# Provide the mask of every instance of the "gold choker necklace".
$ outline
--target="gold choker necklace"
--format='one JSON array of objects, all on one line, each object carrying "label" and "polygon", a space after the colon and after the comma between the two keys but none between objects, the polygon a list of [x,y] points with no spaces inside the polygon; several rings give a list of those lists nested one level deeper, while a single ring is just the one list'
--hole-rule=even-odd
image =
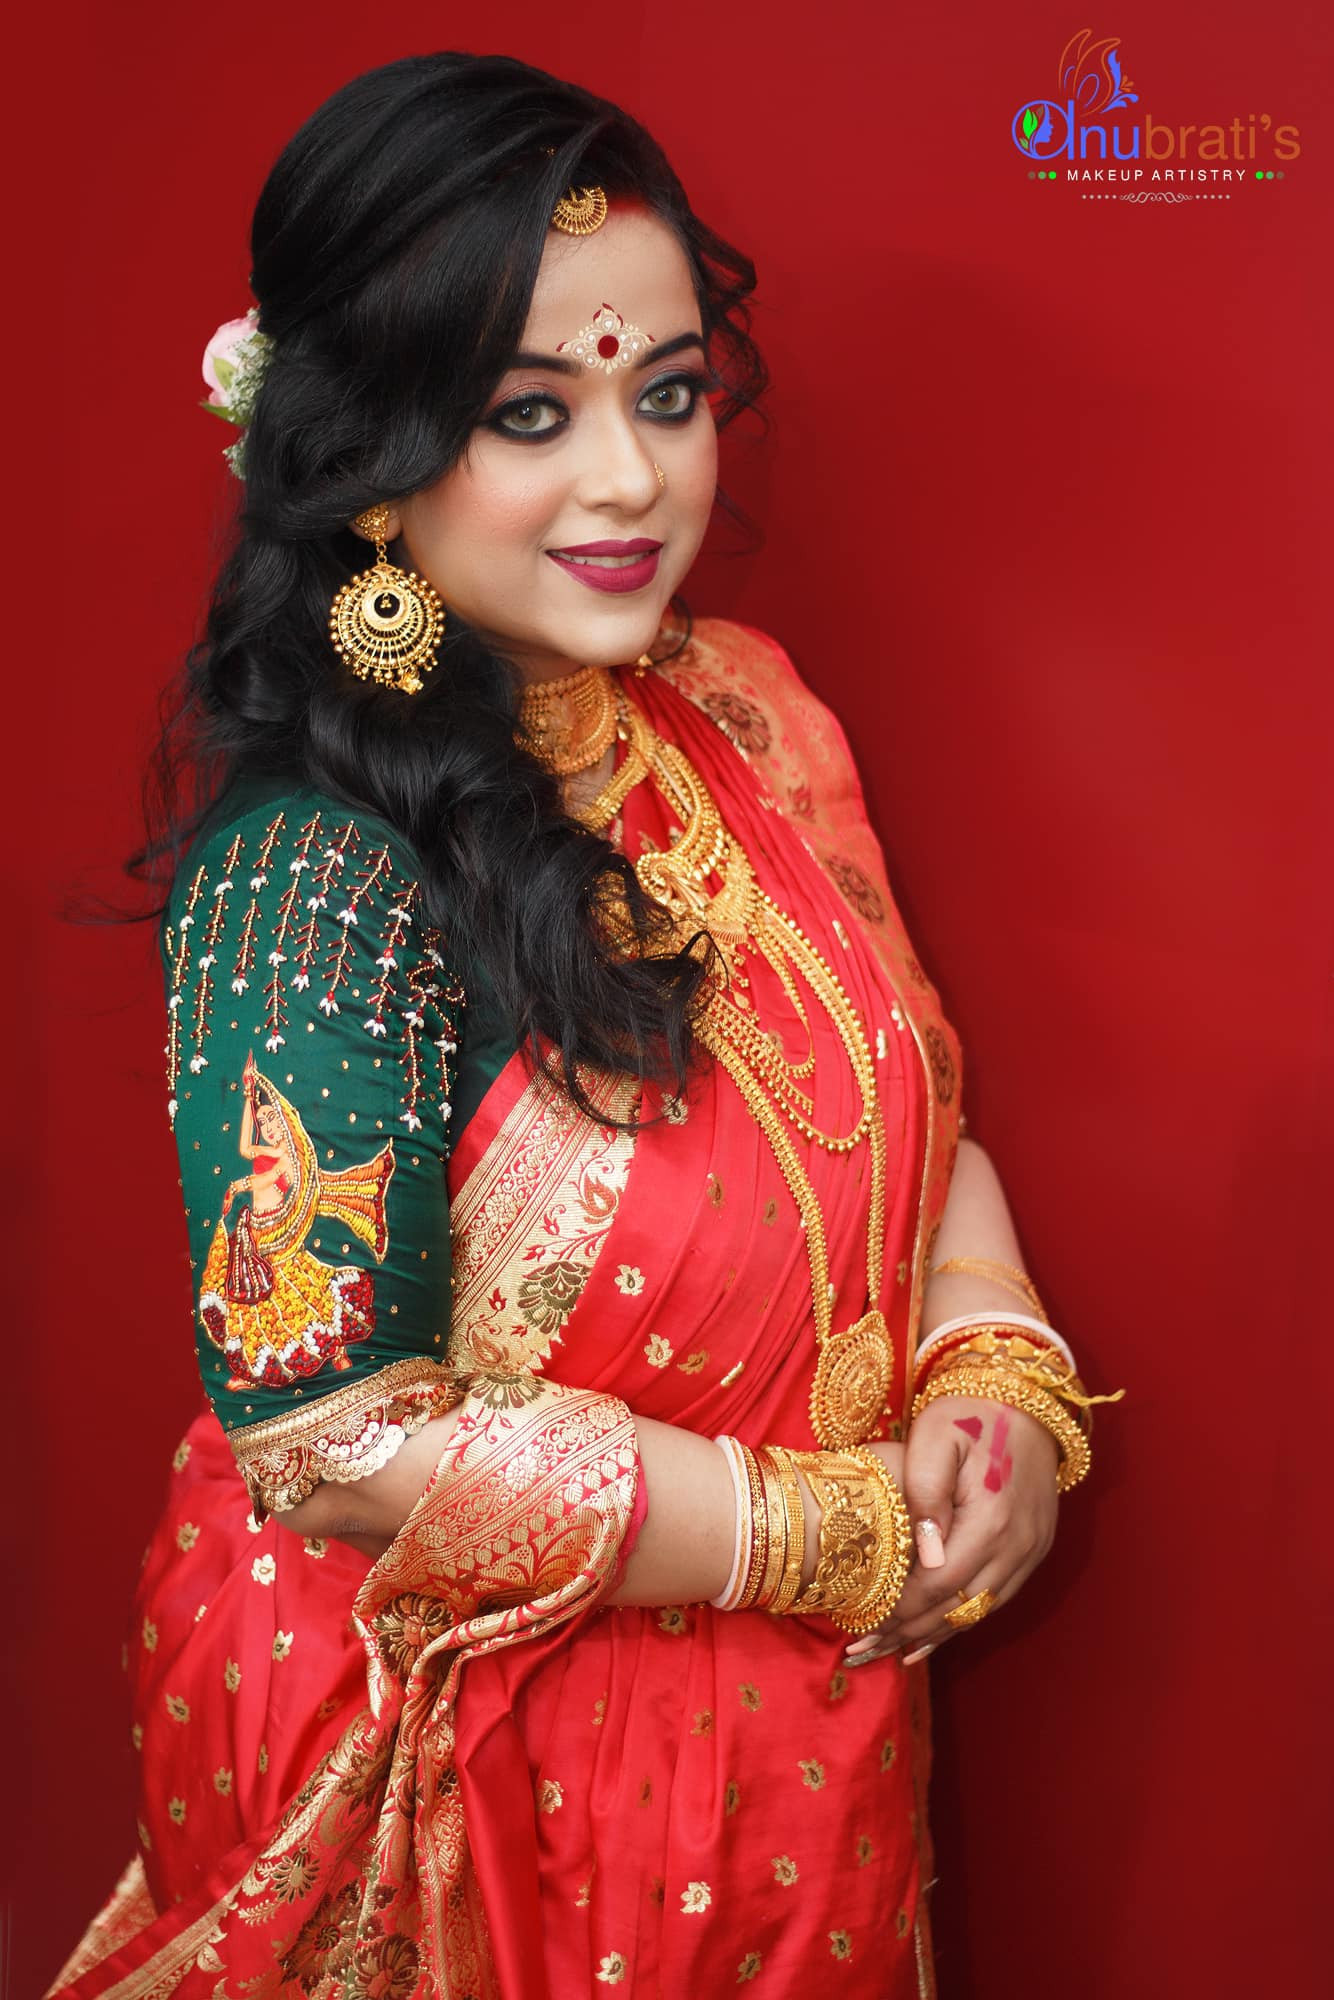
[{"label": "gold choker necklace", "polygon": [[608,667],[586,666],[563,678],[525,685],[521,695],[519,719],[534,755],[550,770],[561,776],[571,776],[596,766],[617,737],[616,687]]}]

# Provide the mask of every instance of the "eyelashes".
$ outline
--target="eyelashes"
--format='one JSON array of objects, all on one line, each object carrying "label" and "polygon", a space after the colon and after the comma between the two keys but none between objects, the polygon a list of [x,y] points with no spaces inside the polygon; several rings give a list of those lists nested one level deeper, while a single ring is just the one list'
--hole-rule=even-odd
[{"label": "eyelashes", "polygon": [[[544,440],[557,436],[567,427],[570,419],[567,408],[553,392],[543,390],[510,398],[484,419],[484,427],[504,437],[521,441]],[[693,416],[703,395],[720,384],[714,375],[701,371],[681,370],[659,379],[647,387],[636,406],[653,424],[682,425]],[[683,407],[655,410],[643,407],[649,399],[672,389],[688,391],[688,399]],[[555,411],[559,420],[536,427],[513,421],[516,416],[538,411]]]}]

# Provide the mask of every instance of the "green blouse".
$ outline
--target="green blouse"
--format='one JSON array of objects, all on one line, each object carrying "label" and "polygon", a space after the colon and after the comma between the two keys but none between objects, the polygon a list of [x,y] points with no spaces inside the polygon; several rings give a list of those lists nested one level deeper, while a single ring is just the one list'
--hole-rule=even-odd
[{"label": "green blouse", "polygon": [[464,977],[422,918],[415,860],[403,838],[375,814],[310,790],[252,780],[229,790],[176,878],[162,934],[167,988],[169,1109],[178,1145],[194,1289],[197,1351],[204,1385],[260,1506],[292,1506],[321,1479],[353,1479],[375,1469],[454,1392],[444,1367],[450,1324],[450,1243],[446,1167],[458,1135],[515,1048],[479,968]]}]

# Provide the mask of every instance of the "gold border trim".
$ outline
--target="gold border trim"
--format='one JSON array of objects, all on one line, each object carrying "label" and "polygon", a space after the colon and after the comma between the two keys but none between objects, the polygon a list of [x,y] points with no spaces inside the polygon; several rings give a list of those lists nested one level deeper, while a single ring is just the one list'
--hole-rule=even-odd
[{"label": "gold border trim", "polygon": [[257,1510],[279,1512],[299,1505],[322,1480],[344,1485],[370,1475],[389,1462],[405,1440],[441,1410],[460,1400],[462,1391],[453,1368],[429,1358],[410,1356],[342,1389],[316,1399],[299,1409],[228,1434],[235,1458]]},{"label": "gold border trim", "polygon": [[192,1962],[209,1942],[239,1893],[239,1885],[227,1893],[176,1937],[100,1996],[100,2000],[164,2000],[190,1971]]}]

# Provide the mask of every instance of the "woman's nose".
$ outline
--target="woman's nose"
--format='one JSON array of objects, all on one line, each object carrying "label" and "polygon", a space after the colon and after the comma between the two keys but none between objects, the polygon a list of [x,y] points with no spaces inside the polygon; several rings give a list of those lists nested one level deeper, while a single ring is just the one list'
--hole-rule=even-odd
[{"label": "woman's nose", "polygon": [[580,479],[580,498],[592,509],[618,508],[628,514],[640,514],[649,510],[661,491],[649,445],[637,432],[633,423],[621,412],[613,412],[586,428],[588,455]]}]

